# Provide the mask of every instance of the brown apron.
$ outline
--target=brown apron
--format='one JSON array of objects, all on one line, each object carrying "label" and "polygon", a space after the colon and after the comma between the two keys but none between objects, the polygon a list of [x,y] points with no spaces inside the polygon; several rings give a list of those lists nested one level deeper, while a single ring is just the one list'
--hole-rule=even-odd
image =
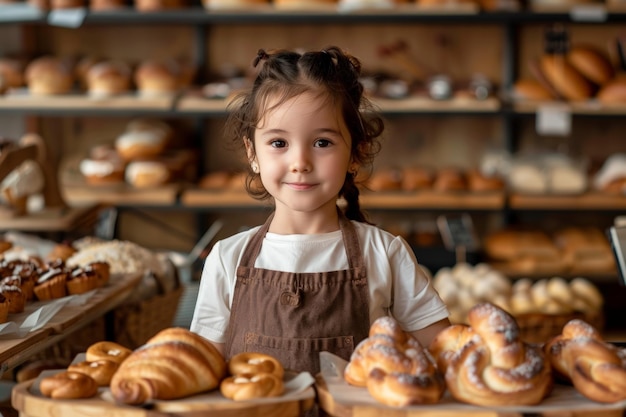
[{"label": "brown apron", "polygon": [[279,359],[285,368],[297,371],[308,371],[315,375],[320,371],[319,352],[328,351],[348,360],[356,344],[368,336],[369,328],[369,296],[367,278],[361,249],[354,225],[340,212],[340,226],[350,268],[346,270],[314,273],[286,272],[255,268],[254,265],[271,222],[273,213],[253,237],[245,249],[238,269],[230,320],[225,343],[225,356],[229,358],[240,352],[259,352],[269,354]]}]

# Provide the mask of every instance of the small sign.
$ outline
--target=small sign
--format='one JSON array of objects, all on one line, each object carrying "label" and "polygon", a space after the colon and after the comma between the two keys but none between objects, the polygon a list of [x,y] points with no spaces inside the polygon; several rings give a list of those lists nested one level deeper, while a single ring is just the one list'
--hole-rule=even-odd
[{"label": "small sign", "polygon": [[582,4],[573,6],[570,11],[570,18],[575,22],[605,22],[608,17],[608,13],[606,8],[604,4]]},{"label": "small sign", "polygon": [[56,9],[49,12],[48,17],[48,24],[55,26],[65,27],[70,28],[76,28],[80,27],[83,23],[87,15],[87,8],[81,7],[83,8]]},{"label": "small sign", "polygon": [[463,214],[456,216],[448,216],[442,215],[437,218],[437,225],[441,234],[443,242],[448,250],[457,250],[459,247],[466,251],[472,251],[477,250],[480,246],[477,239],[471,217],[467,214]]},{"label": "small sign", "polygon": [[570,107],[564,103],[562,104],[555,104],[543,105],[538,108],[536,114],[536,131],[539,135],[554,136],[566,136],[570,135],[572,128],[572,116]]}]

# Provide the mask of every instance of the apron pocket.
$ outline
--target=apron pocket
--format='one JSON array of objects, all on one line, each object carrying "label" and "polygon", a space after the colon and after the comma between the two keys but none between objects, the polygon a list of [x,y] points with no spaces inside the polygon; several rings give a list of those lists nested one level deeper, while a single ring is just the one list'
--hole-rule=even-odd
[{"label": "apron pocket", "polygon": [[245,352],[258,352],[268,354],[275,357],[283,364],[284,368],[296,371],[309,371],[314,375],[318,373],[320,368],[319,359],[319,353],[323,351],[327,351],[347,360],[349,360],[354,348],[354,339],[352,335],[323,338],[287,338],[267,336],[252,332],[247,332],[245,336]]}]

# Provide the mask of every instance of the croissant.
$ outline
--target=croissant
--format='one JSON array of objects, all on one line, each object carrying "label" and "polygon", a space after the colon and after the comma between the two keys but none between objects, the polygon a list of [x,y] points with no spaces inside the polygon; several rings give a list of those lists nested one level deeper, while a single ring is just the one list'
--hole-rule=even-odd
[{"label": "croissant", "polygon": [[533,405],[538,403],[549,394],[553,385],[553,379],[550,365],[540,348],[521,341],[517,323],[512,316],[493,304],[483,303],[472,307],[468,314],[469,326],[460,324],[451,326],[439,332],[429,347],[445,377],[448,388],[453,397],[460,401],[480,406]]},{"label": "croissant", "polygon": [[209,342],[200,336],[183,328],[168,328],[158,333],[137,349],[122,363],[113,377],[110,384],[111,393],[117,402],[128,404],[142,404],[154,399],[167,400],[180,398],[217,388],[226,373],[226,361],[216,348]]},{"label": "croissant", "polygon": [[588,323],[579,319],[574,319],[566,323],[562,330],[561,334],[554,337],[545,344],[544,350],[554,369],[557,376],[566,381],[571,382],[581,394],[594,401],[606,403],[613,403],[626,399],[626,350],[604,341],[598,331]]}]

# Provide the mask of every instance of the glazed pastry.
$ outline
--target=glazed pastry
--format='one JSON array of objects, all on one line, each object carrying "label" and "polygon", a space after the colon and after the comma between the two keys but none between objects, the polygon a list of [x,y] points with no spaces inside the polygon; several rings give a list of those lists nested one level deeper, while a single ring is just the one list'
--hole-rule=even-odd
[{"label": "glazed pastry", "polygon": [[386,405],[402,407],[412,404],[426,404],[439,402],[445,390],[445,383],[433,359],[427,350],[412,336],[400,328],[399,324],[392,318],[387,316],[377,319],[371,326],[368,338],[359,343],[354,351],[344,372],[344,378],[351,385],[367,387],[370,395],[378,401]]},{"label": "glazed pastry", "polygon": [[128,358],[132,352],[132,350],[115,342],[105,341],[100,341],[89,346],[86,352],[86,360],[92,362],[94,361],[105,360],[111,361],[119,364]]},{"label": "glazed pastry", "polygon": [[564,326],[561,334],[553,338],[545,344],[544,348],[546,355],[559,378],[571,382],[580,393],[591,400],[604,403],[615,403],[626,399],[626,349],[617,347],[604,341],[598,331],[594,327],[582,320],[572,319]]},{"label": "glazed pastry", "polygon": [[70,399],[89,398],[95,396],[98,390],[98,386],[95,380],[86,374],[77,372],[64,371],[41,379],[39,387],[41,392],[44,396],[56,399]]},{"label": "glazed pastry", "polygon": [[276,375],[271,373],[262,372],[260,373],[242,373],[230,376],[224,379],[220,384],[220,390],[224,397],[237,401],[248,400],[260,398],[274,397],[282,395],[284,391],[284,385],[282,379]]},{"label": "glazed pastry", "polygon": [[118,370],[119,364],[113,361],[102,359],[104,360],[88,361],[84,361],[72,364],[68,366],[67,370],[71,372],[78,372],[89,376],[94,379],[98,386],[108,386],[114,373]]},{"label": "glazed pastry", "polygon": [[429,349],[437,361],[438,366],[444,373],[447,386],[453,397],[459,401],[480,406],[536,405],[550,393],[553,383],[550,364],[539,347],[525,343],[520,338],[519,327],[513,316],[491,303],[482,303],[473,307],[468,314],[469,325],[456,324],[443,330],[435,337]]}]

